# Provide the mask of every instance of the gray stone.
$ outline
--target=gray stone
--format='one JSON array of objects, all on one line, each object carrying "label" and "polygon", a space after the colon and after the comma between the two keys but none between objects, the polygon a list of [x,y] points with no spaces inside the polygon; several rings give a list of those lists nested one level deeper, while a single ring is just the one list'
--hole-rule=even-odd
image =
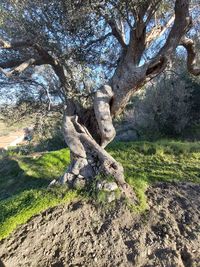
[{"label": "gray stone", "polygon": [[109,203],[115,200],[116,198],[115,194],[116,193],[112,192],[107,196],[107,200],[108,202]]},{"label": "gray stone", "polygon": [[98,190],[102,190],[103,186],[102,182],[98,181],[97,184],[97,186],[96,186]]},{"label": "gray stone", "polygon": [[110,192],[114,191],[118,189],[118,185],[114,182],[106,182],[105,184],[104,182],[103,189],[104,190]]}]

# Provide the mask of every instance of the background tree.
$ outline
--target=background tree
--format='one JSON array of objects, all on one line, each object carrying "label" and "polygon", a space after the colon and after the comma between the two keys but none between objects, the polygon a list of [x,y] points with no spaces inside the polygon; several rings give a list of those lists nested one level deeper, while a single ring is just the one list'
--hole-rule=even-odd
[{"label": "background tree", "polygon": [[189,31],[192,27],[192,15],[195,20],[198,15],[198,2],[186,0],[166,1],[159,0],[123,1],[79,1],[61,0],[57,1],[3,0],[0,7],[1,17],[1,58],[0,65],[2,73],[8,78],[27,74],[37,66],[51,66],[52,73],[54,72],[59,81],[58,92],[65,107],[64,118],[64,136],[71,152],[71,163],[60,182],[72,185],[86,182],[100,172],[104,174],[113,176],[124,193],[131,196],[132,192],[124,180],[123,167],[110,155],[105,150],[106,145],[112,141],[115,136],[115,130],[111,120],[123,111],[133,94],[149,81],[164,71],[168,64],[172,62],[178,46],[183,46],[187,53],[187,65],[189,72],[195,75],[200,75],[200,70],[195,65],[195,47]]}]

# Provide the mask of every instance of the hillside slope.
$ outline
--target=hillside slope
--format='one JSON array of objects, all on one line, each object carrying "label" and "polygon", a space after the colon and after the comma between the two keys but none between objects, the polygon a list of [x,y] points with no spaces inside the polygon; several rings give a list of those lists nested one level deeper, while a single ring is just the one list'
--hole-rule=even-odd
[{"label": "hillside slope", "polygon": [[98,208],[87,202],[75,202],[68,205],[62,205],[48,210],[30,220],[26,225],[22,226],[7,239],[0,242],[0,255],[2,262],[7,267],[17,267],[24,266],[39,267],[60,266],[73,267],[71,266],[92,267],[111,267],[116,266],[127,267],[131,266],[140,267],[151,267],[155,266],[174,267],[198,267],[200,260],[200,230],[198,225],[200,217],[200,185],[189,183],[158,183],[148,189],[147,193],[149,208],[146,212],[141,215],[131,212],[121,203],[117,203],[116,206],[109,210]]},{"label": "hillside slope", "polygon": [[[64,187],[48,189],[48,185],[53,179],[57,179],[65,171],[66,167],[69,163],[69,150],[67,149],[42,153],[27,154],[27,150],[24,156],[24,147],[15,151],[9,151],[4,156],[0,157],[0,239],[7,237],[13,230],[21,224],[25,223],[33,216],[51,207],[64,203],[70,202],[78,197],[79,199],[83,196],[91,199],[91,195],[88,195],[88,191],[84,192],[71,191]],[[140,203],[133,208],[138,212],[144,212],[147,207],[147,201],[145,192],[150,185],[159,182],[187,182],[200,183],[200,142],[182,142],[166,140],[155,142],[127,142],[113,143],[108,149],[111,154],[124,165],[126,181],[133,187]],[[92,196],[99,201],[105,201],[104,195]]]}]

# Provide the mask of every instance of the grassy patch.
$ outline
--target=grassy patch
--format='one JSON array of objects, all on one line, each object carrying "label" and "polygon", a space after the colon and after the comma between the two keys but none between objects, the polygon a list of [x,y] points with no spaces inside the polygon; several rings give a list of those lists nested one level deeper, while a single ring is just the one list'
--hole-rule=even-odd
[{"label": "grassy patch", "polygon": [[0,158],[0,235],[0,239],[4,238],[10,233],[19,225],[26,222],[29,218],[43,210],[61,203],[70,201],[77,196],[76,191],[70,191],[62,188],[46,189],[51,180],[60,177],[69,163],[69,152],[66,148],[62,150],[56,151],[39,156],[36,155],[31,157],[12,155]]},{"label": "grassy patch", "polygon": [[[62,174],[69,163],[69,149],[63,149],[58,151],[50,152],[40,155],[24,156],[10,153],[7,157],[1,157],[0,162],[0,239],[5,237],[11,232],[20,224],[24,223],[32,216],[48,208],[73,199],[77,196],[77,192],[61,188],[55,188],[48,191],[47,186],[51,180],[58,177]],[[186,181],[199,183],[200,179],[200,143],[170,141],[169,140],[156,142],[140,142],[114,143],[108,147],[108,151],[119,161],[124,165],[126,180],[134,189],[140,202],[140,204],[134,209],[140,212],[145,210],[147,207],[145,192],[149,185],[157,181]],[[98,197],[104,200],[104,193]]]},{"label": "grassy patch", "polygon": [[53,207],[62,203],[70,202],[77,197],[77,193],[74,191],[69,191],[69,190],[65,192],[59,193],[60,190],[56,188],[50,191],[42,189],[39,190],[37,189],[25,191],[8,199],[4,200],[0,202],[0,211],[1,209],[0,218],[0,239],[7,237],[9,234],[21,224],[26,223],[32,216],[41,212],[50,207]]},{"label": "grassy patch", "polygon": [[165,182],[178,181],[185,181],[199,183],[200,181],[200,142],[185,142],[162,140],[164,141],[152,142],[126,142],[114,143],[107,148],[111,154],[124,165],[126,180],[134,189],[141,204],[135,208],[139,211],[144,210],[147,206],[145,191],[151,183],[161,181]]},{"label": "grassy patch", "polygon": [[6,157],[3,157],[0,161],[0,199],[3,199],[13,195],[14,194],[18,194],[26,190],[33,189],[37,189],[42,187],[46,187],[50,182],[52,180],[62,175],[65,169],[69,163],[69,152],[66,148],[61,150],[52,152],[41,155],[43,156],[38,155],[26,156],[11,155]]}]

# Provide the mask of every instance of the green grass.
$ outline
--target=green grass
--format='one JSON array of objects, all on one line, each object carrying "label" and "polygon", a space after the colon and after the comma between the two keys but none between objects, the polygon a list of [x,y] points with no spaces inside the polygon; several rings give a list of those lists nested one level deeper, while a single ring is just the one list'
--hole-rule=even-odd
[{"label": "green grass", "polygon": [[139,206],[135,208],[140,212],[147,208],[147,203],[145,193],[146,190],[151,183],[162,181],[162,182],[183,181],[198,183],[200,182],[200,142],[185,142],[162,140],[164,141],[152,142],[126,142],[114,143],[108,147],[109,152],[119,161],[123,164],[125,171],[126,181],[133,187],[140,202]]},{"label": "green grass", "polygon": [[[60,187],[52,189],[47,189],[47,186],[52,179],[57,178],[62,174],[69,163],[69,149],[63,149],[58,151],[50,152],[40,155],[25,156],[9,152],[9,155],[0,159],[0,239],[7,236],[19,225],[24,223],[34,215],[50,207],[63,203],[68,202],[78,197],[77,191],[71,191]],[[123,164],[127,182],[134,188],[140,203],[135,209],[139,212],[144,211],[147,207],[145,192],[150,184],[159,181],[171,182],[172,181],[184,181],[200,183],[200,142],[186,142],[170,141],[169,140],[157,142],[140,142],[114,143],[108,147],[108,151],[119,161]]]},{"label": "green grass", "polygon": [[67,191],[60,194],[59,193],[60,190],[57,188],[49,191],[42,189],[27,190],[20,194],[12,197],[8,199],[1,201],[0,206],[1,211],[0,216],[0,239],[7,237],[9,234],[21,224],[26,223],[32,216],[41,212],[48,208],[53,207],[62,203],[70,202],[77,197],[76,191]]}]

